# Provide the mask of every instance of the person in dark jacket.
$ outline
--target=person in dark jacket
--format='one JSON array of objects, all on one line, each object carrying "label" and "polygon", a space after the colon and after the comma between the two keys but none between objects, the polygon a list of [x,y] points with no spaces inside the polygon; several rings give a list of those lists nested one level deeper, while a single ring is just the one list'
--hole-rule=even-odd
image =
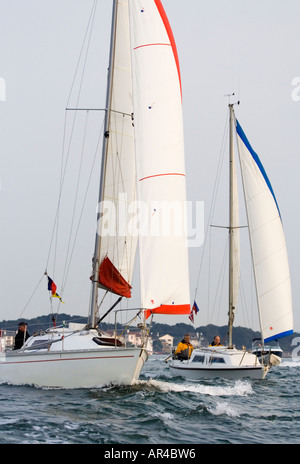
[{"label": "person in dark jacket", "polygon": [[25,342],[30,336],[27,330],[27,323],[23,322],[20,322],[18,325],[18,331],[15,337],[14,351],[15,350],[20,349],[23,345]]},{"label": "person in dark jacket", "polygon": [[220,336],[216,335],[218,336],[215,336],[213,341],[212,342],[210,346],[222,346],[220,342]]}]

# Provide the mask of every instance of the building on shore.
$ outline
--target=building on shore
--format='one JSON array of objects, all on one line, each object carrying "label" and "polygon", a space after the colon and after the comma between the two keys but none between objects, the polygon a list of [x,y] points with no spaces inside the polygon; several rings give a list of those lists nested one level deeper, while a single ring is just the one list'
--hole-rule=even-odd
[{"label": "building on shore", "polygon": [[10,349],[13,349],[14,345],[15,332],[13,331],[9,331],[5,329],[0,329],[0,352]]}]

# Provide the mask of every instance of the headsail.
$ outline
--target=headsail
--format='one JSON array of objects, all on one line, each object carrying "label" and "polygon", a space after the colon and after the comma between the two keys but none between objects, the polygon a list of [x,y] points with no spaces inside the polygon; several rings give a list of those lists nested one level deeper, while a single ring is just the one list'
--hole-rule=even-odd
[{"label": "headsail", "polygon": [[159,0],[134,1],[129,0],[130,12],[133,79],[134,124],[135,128],[138,190],[138,196],[143,209],[143,222],[146,227],[140,233],[140,268],[141,306],[154,313],[189,314],[190,310],[188,267],[188,258],[185,211],[186,189],[184,155],[181,89],[180,74],[175,43],[167,17]]},{"label": "headsail", "polygon": [[236,119],[237,138],[245,196],[254,269],[261,326],[262,336],[265,342],[291,334],[293,330],[292,300],[289,267],[285,239],[280,214],[275,196],[269,180],[258,156],[253,150],[240,125]]}]

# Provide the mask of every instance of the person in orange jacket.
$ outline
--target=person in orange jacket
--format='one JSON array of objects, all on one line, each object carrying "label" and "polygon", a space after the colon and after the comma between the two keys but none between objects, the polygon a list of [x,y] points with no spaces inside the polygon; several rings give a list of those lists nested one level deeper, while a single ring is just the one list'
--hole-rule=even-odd
[{"label": "person in orange jacket", "polygon": [[176,350],[175,351],[175,356],[176,354],[179,359],[189,359],[193,350],[193,346],[190,342],[190,336],[189,334],[185,334],[184,337],[184,339],[180,342],[179,343]]}]

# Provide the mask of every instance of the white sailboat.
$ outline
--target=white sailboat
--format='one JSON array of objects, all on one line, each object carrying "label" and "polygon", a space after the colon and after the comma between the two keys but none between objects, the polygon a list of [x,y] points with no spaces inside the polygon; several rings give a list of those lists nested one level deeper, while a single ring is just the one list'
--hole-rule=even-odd
[{"label": "white sailboat", "polygon": [[195,349],[188,360],[171,359],[170,367],[173,375],[180,375],[191,380],[198,380],[204,377],[216,377],[235,378],[248,377],[258,379],[264,378],[272,363],[276,364],[278,360],[269,356],[268,360],[261,359],[261,363],[255,353],[236,349],[233,344],[232,331],[238,297],[240,260],[239,243],[239,230],[236,171],[233,144],[233,134],[236,133],[247,216],[252,257],[256,288],[260,327],[263,344],[267,344],[273,340],[289,335],[293,332],[292,300],[289,268],[285,241],[280,214],[275,196],[268,178],[259,158],[251,146],[234,114],[233,104],[230,104],[230,215],[229,236],[230,240],[229,253],[229,317],[228,346],[210,346],[206,348]]},{"label": "white sailboat", "polygon": [[283,354],[283,351],[279,345],[278,340],[273,340],[266,344],[261,344],[261,338],[256,338],[258,339],[253,339],[251,351],[255,354],[262,363],[266,364],[270,363],[273,365],[279,365],[281,362]]},{"label": "white sailboat", "polygon": [[99,201],[100,206],[94,250],[91,301],[87,325],[83,327],[53,327],[42,333],[31,336],[20,349],[0,352],[0,382],[12,384],[32,384],[37,386],[71,388],[97,387],[109,383],[132,384],[139,376],[147,356],[147,328],[143,347],[126,347],[116,338],[103,333],[98,329],[98,299],[99,288],[122,297],[130,298],[133,270],[138,240],[139,248],[141,300],[139,313],[143,320],[153,313],[189,314],[190,308],[187,249],[185,235],[141,232],[134,220],[139,207],[148,213],[147,217],[138,217],[143,226],[152,220],[151,225],[155,230],[161,222],[164,211],[162,204],[175,201],[180,203],[183,216],[186,195],[183,141],[181,86],[177,53],[172,31],[160,0],[113,0],[110,58]]}]

